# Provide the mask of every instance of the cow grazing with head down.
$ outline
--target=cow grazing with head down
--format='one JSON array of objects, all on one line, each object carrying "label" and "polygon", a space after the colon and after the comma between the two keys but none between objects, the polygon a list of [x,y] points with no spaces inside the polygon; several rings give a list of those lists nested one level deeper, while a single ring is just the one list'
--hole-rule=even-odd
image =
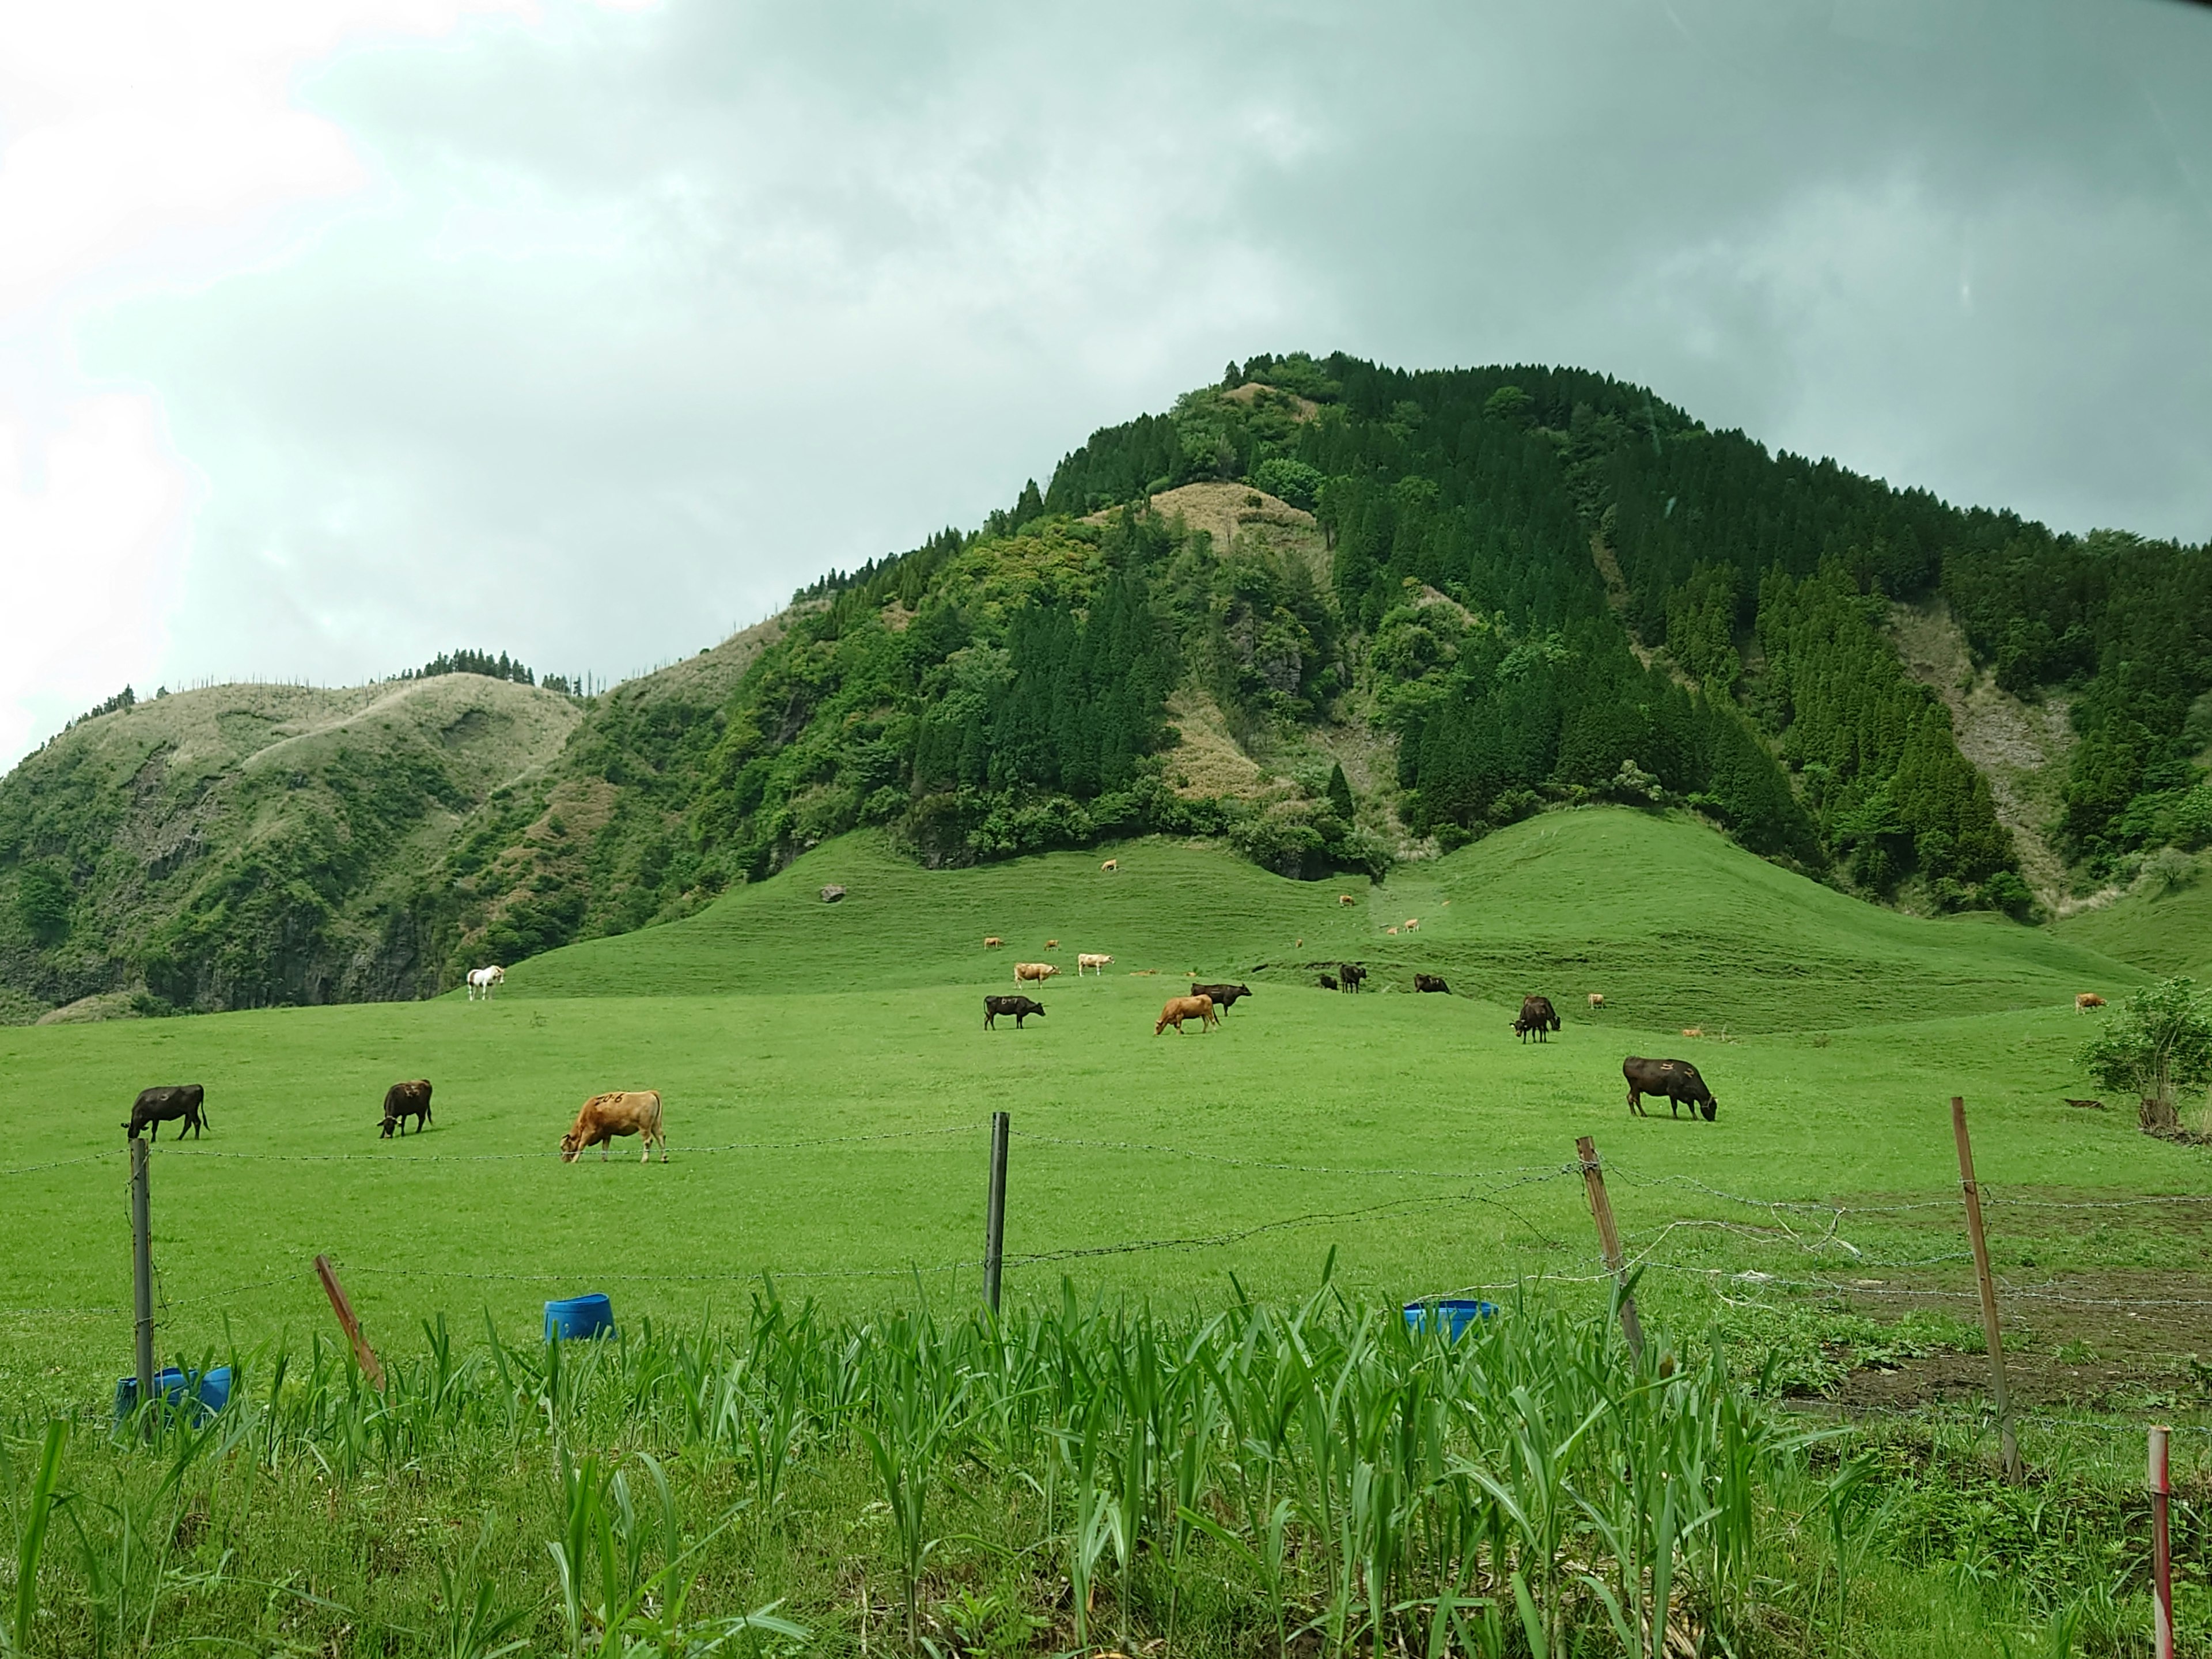
[{"label": "cow grazing with head down", "polygon": [[488,1000],[495,988],[503,985],[505,975],[503,968],[495,964],[470,970],[466,976],[469,1000],[475,1000],[480,996]]},{"label": "cow grazing with head down", "polygon": [[1442,994],[1449,994],[1449,985],[1442,976],[1419,972],[1414,975],[1414,988],[1417,993]]},{"label": "cow grazing with head down", "polygon": [[1155,1028],[1155,1036],[1159,1035],[1169,1024],[1173,1024],[1180,1036],[1185,1018],[1195,1018],[1200,1022],[1202,1033],[1208,1026],[1218,1025],[1219,1020],[1210,996],[1200,994],[1170,999],[1164,1006]]},{"label": "cow grazing with head down", "polygon": [[2075,1006],[2077,1013],[2085,1012],[2092,1009],[2106,1006],[2106,1000],[2098,994],[2091,993],[2076,994]]},{"label": "cow grazing with head down", "polygon": [[1670,1101],[1670,1117],[1675,1116],[1680,1104],[1691,1104],[1693,1121],[1700,1113],[1709,1123],[1717,1117],[1717,1103],[1694,1064],[1679,1060],[1630,1057],[1624,1061],[1623,1073],[1628,1086],[1628,1105],[1638,1115],[1650,1115],[1641,1105],[1641,1096],[1665,1096]]},{"label": "cow grazing with head down", "polygon": [[1114,872],[1118,871],[1118,859],[1110,859],[1103,862],[1100,867],[1103,872]]},{"label": "cow grazing with head down", "polygon": [[1354,896],[1348,894],[1340,894],[1337,902],[1340,907],[1355,907],[1358,902]]},{"label": "cow grazing with head down", "polygon": [[1060,971],[1054,964],[1039,963],[1017,963],[1014,967],[1014,979],[1018,985],[1027,982],[1035,982],[1042,985],[1044,981]]},{"label": "cow grazing with head down", "polygon": [[1590,993],[1588,996],[1588,1006],[1593,1011],[1602,1009],[1606,1005],[1606,999],[1602,994]]},{"label": "cow grazing with head down", "polygon": [[1362,983],[1368,975],[1366,969],[1355,963],[1344,963],[1340,964],[1340,973],[1344,990],[1348,993],[1357,994]]},{"label": "cow grazing with head down", "polygon": [[1547,1032],[1561,1030],[1561,1020],[1547,998],[1540,995],[1526,996],[1513,1028],[1524,1043],[1532,1032],[1540,1042],[1547,1041]]},{"label": "cow grazing with head down", "polygon": [[392,1139],[396,1131],[404,1137],[405,1118],[415,1117],[418,1133],[428,1127],[431,1121],[432,1085],[426,1079],[396,1083],[390,1087],[385,1098],[380,1139]]},{"label": "cow grazing with head down", "polygon": [[1252,994],[1250,987],[1241,984],[1203,984],[1193,982],[1189,993],[1194,996],[1204,995],[1211,998],[1218,1010],[1226,1012],[1237,1000]]},{"label": "cow grazing with head down", "polygon": [[657,1091],[609,1092],[594,1096],[584,1103],[569,1131],[560,1140],[561,1161],[572,1164],[588,1147],[599,1145],[605,1162],[613,1139],[635,1134],[641,1136],[641,1163],[649,1162],[654,1143],[659,1144],[662,1163],[669,1161],[663,1127],[661,1096]]},{"label": "cow grazing with head down", "polygon": [[1336,975],[1324,972],[1319,975],[1317,981],[1319,988],[1329,991],[1337,991],[1340,988],[1338,979]]},{"label": "cow grazing with head down", "polygon": [[124,1125],[130,1139],[137,1139],[142,1130],[151,1129],[150,1139],[158,1141],[158,1127],[161,1122],[180,1120],[175,1138],[180,1139],[186,1127],[191,1130],[197,1141],[204,1125],[203,1085],[156,1086],[142,1091],[134,1103],[129,1121]]},{"label": "cow grazing with head down", "polygon": [[1043,1016],[1046,1011],[1043,1005],[1024,995],[986,995],[984,999],[985,1012],[984,1024],[986,1030],[995,1030],[995,1017],[1007,1015],[1015,1018],[1018,1030],[1023,1029],[1022,1021],[1030,1015]]}]

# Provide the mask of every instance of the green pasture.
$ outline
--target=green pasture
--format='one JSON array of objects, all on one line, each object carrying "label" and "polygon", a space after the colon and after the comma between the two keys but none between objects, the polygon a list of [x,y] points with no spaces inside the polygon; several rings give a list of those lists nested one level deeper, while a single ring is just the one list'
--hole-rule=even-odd
[{"label": "green pasture", "polygon": [[[211,1133],[157,1150],[152,1180],[166,1352],[320,1328],[329,1318],[307,1266],[319,1250],[337,1261],[372,1331],[399,1340],[437,1310],[528,1335],[544,1297],[605,1289],[624,1319],[741,1306],[766,1275],[840,1310],[975,1293],[990,1112],[1013,1115],[1007,1283],[1017,1297],[1081,1290],[1183,1304],[1219,1298],[1231,1273],[1255,1297],[1310,1291],[1333,1249],[1337,1282],[1369,1297],[1407,1297],[1537,1274],[1581,1280],[1596,1264],[1572,1143],[1595,1135],[1632,1248],[1652,1249],[1654,1297],[1703,1293],[1702,1267],[1808,1277],[1962,1249],[1951,1207],[1850,1217],[1836,1247],[1669,1223],[1775,1220],[1717,1194],[1878,1205],[1956,1193],[1948,1098],[1968,1098],[2000,1251],[2052,1266],[2138,1263],[2155,1236],[2119,1227],[2089,1235],[2002,1211],[2007,1190],[2136,1194],[2206,1191],[2203,1153],[2142,1138],[2126,1112],[2079,1112],[2077,988],[2122,993],[2143,974],[2063,938],[1987,919],[1923,921],[1864,906],[1747,856],[1693,823],[1600,810],[1543,817],[1377,886],[1285,882],[1212,848],[1145,840],[1099,854],[1061,854],[963,872],[921,871],[863,836],[831,844],[690,920],[519,963],[501,996],[0,1030],[0,1080],[18,1136],[0,1180],[0,1385],[18,1399],[94,1399],[125,1368],[130,1293],[121,1118],[150,1082],[204,1082]],[[648,1086],[664,1092],[672,1161],[558,1164],[554,1142],[586,1094]],[[1722,1103],[1715,1124],[1629,1116],[1619,1065],[1632,1052],[1695,1059]],[[1152,1034],[1157,1006],[1193,969],[1255,986],[1216,1033]],[[1027,1030],[981,1030],[981,999],[1026,958],[1063,963]],[[421,1138],[376,1139],[383,1089],[416,1075],[434,1082],[436,1127]],[[1567,1024],[1547,1044],[1518,1043],[1508,1027],[1524,989],[1551,994]],[[1370,965],[1369,995],[1315,989],[1312,966],[1349,957]],[[1446,974],[1453,996],[1408,994],[1414,968]],[[1078,951],[1114,954],[1105,976],[1075,979]]]}]

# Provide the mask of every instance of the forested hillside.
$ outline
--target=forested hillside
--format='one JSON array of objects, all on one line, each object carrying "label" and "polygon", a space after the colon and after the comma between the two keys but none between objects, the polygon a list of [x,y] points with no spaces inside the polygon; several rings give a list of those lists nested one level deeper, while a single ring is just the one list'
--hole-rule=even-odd
[{"label": "forested hillside", "polygon": [[[1883,626],[1892,599],[1943,598],[1982,668],[2019,696],[2063,698],[2076,731],[2055,836],[2085,887],[2124,873],[2150,848],[2212,842],[2212,552],[2110,533],[2075,539],[2001,513],[1961,508],[1706,428],[1644,389],[1581,371],[1524,367],[1417,373],[1296,356],[1255,358],[1162,413],[1099,431],[983,524],[811,585],[781,617],[688,664],[579,700],[556,753],[482,787],[337,755],[322,789],[337,808],[323,842],[292,832],[280,797],[252,797],[289,864],[246,857],[248,815],[179,853],[99,838],[163,752],[149,725],[136,768],[81,759],[140,729],[145,703],[89,718],[0,783],[0,969],[20,1008],[136,986],[181,1006],[416,994],[452,982],[461,968],[673,917],[857,824],[879,824],[921,863],[949,866],[1152,830],[1216,836],[1285,875],[1383,874],[1399,856],[1458,845],[1546,806],[1597,800],[1699,813],[1750,848],[1862,895],[1917,908],[2034,908],[1987,781],[1960,753],[1943,698],[1907,673]],[[361,967],[295,971],[248,972],[271,941],[343,937]],[[369,915],[410,917],[406,974],[381,966]],[[391,791],[438,804],[411,831]],[[157,926],[137,898],[170,894]]]}]

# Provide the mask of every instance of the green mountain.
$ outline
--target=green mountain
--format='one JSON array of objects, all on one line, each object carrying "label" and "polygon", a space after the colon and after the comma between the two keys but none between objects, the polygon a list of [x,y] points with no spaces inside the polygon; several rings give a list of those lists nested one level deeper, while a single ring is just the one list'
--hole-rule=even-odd
[{"label": "green mountain", "polygon": [[[1212,838],[1282,875],[1407,878],[1406,855],[1452,851],[1548,807],[1605,802],[1697,817],[1765,858],[1857,896],[1922,912],[2034,908],[2133,880],[2149,852],[2212,842],[2212,552],[2106,532],[2081,539],[1765,449],[1740,432],[1713,432],[1642,388],[1581,371],[1521,367],[1418,374],[1301,355],[1252,360],[1161,414],[1099,431],[986,522],[805,588],[783,616],[696,658],[591,698],[462,672],[338,693],[231,686],[135,703],[78,723],[0,781],[0,998],[18,1018],[60,1005],[213,1007],[428,994],[465,969],[678,917],[857,827],[918,866],[947,867],[1150,832]],[[2063,751],[1998,765],[1974,711],[2039,707]],[[1899,630],[1940,631],[1979,690],[1947,683]]]}]

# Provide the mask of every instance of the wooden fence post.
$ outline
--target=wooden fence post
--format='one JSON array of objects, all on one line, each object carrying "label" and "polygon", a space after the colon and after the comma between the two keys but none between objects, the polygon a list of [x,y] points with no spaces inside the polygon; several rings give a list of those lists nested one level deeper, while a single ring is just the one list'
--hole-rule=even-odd
[{"label": "wooden fence post", "polygon": [[2148,1485],[2153,1504],[2153,1577],[2155,1659],[2173,1659],[2173,1623],[2169,1530],[2169,1500],[2172,1489],[2169,1468],[2169,1428],[2160,1425],[2148,1429]]},{"label": "wooden fence post", "polygon": [[149,1150],[147,1140],[135,1136],[130,1141],[131,1170],[130,1186],[132,1236],[134,1314],[134,1355],[138,1407],[143,1410],[154,1398],[155,1380]]},{"label": "wooden fence post", "polygon": [[992,1117],[987,1216],[987,1235],[984,1263],[984,1297],[994,1316],[1000,1311],[1003,1256],[1006,1187],[1010,1126],[1010,1114],[998,1110]]},{"label": "wooden fence post", "polygon": [[326,1255],[319,1254],[313,1262],[339,1323],[348,1337],[355,1356],[375,1389],[381,1393],[386,1385],[383,1370],[359,1322]]},{"label": "wooden fence post", "polygon": [[1577,1139],[1577,1153],[1589,1203],[1600,1237],[1605,1265],[1621,1291],[1620,1313],[1623,1330],[1633,1355],[1641,1361],[1644,1343],[1634,1298],[1626,1289],[1625,1261],[1593,1138],[1586,1136]]},{"label": "wooden fence post", "polygon": [[1991,1367],[1993,1398],[1999,1420],[2002,1467],[2007,1480],[2017,1482],[2024,1477],[2008,1398],[2001,1337],[1999,1316],[1962,1098],[1955,1097],[1950,1102],[1971,1246],[1975,1264],[1986,1344]]}]

